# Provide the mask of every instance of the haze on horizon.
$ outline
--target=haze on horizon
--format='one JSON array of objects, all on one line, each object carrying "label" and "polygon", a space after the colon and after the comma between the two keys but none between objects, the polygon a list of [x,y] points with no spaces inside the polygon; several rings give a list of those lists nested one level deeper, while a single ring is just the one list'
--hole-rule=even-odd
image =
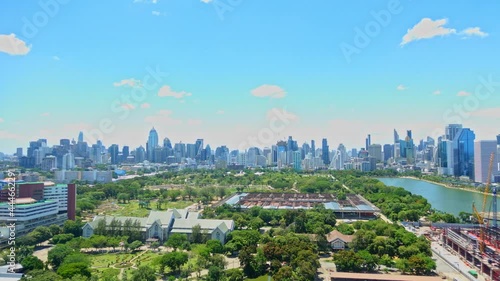
[{"label": "haze on horizon", "polygon": [[406,130],[412,130],[415,141],[442,133],[446,124],[459,122],[475,131],[477,140],[494,138],[500,131],[494,124],[500,117],[500,80],[498,51],[500,23],[497,19],[498,3],[492,3],[487,7],[465,2],[449,4],[430,1],[318,1],[313,4],[294,1],[277,1],[145,0],[86,2],[53,0],[27,3],[8,1],[0,3],[0,64],[3,70],[0,76],[0,151],[11,154],[19,147],[26,148],[30,140],[46,138],[51,146],[63,138],[76,139],[80,131],[84,131],[88,141],[100,138],[106,146],[115,143],[133,148],[146,144],[149,130],[155,126],[161,140],[166,137],[175,142],[191,143],[200,138],[212,147],[226,145],[232,149],[252,146],[248,140],[272,131],[264,147],[291,136],[300,143],[328,139],[331,149],[342,143],[351,148],[364,146],[366,134],[371,134],[373,143],[392,143],[394,128],[404,137]]}]

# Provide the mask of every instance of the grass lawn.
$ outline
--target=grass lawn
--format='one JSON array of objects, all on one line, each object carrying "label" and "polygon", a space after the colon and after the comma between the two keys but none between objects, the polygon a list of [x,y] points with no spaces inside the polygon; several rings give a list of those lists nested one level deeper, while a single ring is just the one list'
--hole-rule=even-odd
[{"label": "grass lawn", "polygon": [[[150,210],[158,210],[155,201],[151,202],[149,208],[139,208],[139,202],[134,200],[129,203],[125,204],[115,204],[120,208],[116,210],[110,210],[106,212],[106,215],[120,216],[143,217],[148,217]],[[172,209],[174,208],[178,209],[182,209],[188,207],[194,203],[190,201],[180,201],[170,202],[170,201],[162,205],[162,210]]]},{"label": "grass lawn", "polygon": [[124,262],[128,262],[133,258],[139,254],[139,252],[133,254],[129,253],[118,253],[96,254],[91,254],[89,255],[92,261],[92,267],[105,268],[109,268],[110,265],[114,265],[118,263]]}]

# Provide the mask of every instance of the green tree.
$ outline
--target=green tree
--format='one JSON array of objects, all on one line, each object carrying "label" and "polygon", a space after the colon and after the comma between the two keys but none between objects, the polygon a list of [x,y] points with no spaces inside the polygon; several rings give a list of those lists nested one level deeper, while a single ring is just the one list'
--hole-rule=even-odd
[{"label": "green tree", "polygon": [[156,281],[156,277],[154,269],[150,267],[146,266],[141,266],[136,270],[135,270],[131,278],[131,281]]},{"label": "green tree", "polygon": [[201,227],[198,223],[197,225],[196,225],[192,227],[191,238],[191,242],[195,244],[202,244],[204,239]]},{"label": "green tree", "polygon": [[244,275],[242,271],[239,269],[236,268],[232,269],[226,270],[225,275],[226,277],[226,281],[243,281],[244,279]]},{"label": "green tree", "polygon": [[66,220],[63,226],[63,232],[67,234],[71,233],[72,234],[76,237],[80,237],[82,233],[82,229],[83,225],[78,221]]},{"label": "green tree", "polygon": [[129,250],[130,248],[133,252],[134,251],[141,247],[142,245],[143,247],[143,243],[141,241],[137,240],[129,244]]},{"label": "green tree", "polygon": [[224,248],[220,241],[219,240],[211,239],[212,240],[208,240],[206,243],[207,248],[210,250],[210,253],[215,254],[219,254],[224,252]]},{"label": "green tree", "polygon": [[162,256],[161,261],[161,268],[165,269],[163,267],[168,266],[172,271],[177,272],[179,271],[180,267],[186,263],[187,263],[188,259],[188,254],[183,252],[171,252]]},{"label": "green tree", "polygon": [[178,233],[173,233],[173,234],[169,236],[168,240],[165,242],[165,246],[168,247],[173,248],[175,252],[178,248],[181,248],[185,242],[189,242],[188,241],[187,235]]},{"label": "green tree", "polygon": [[21,264],[26,271],[36,270],[40,270],[44,269],[44,263],[38,258],[34,256],[28,256],[22,260]]},{"label": "green tree", "polygon": [[224,275],[224,271],[220,268],[216,266],[210,266],[208,272],[207,279],[205,280],[210,281],[221,281]]},{"label": "green tree", "polygon": [[49,270],[32,270],[24,275],[21,279],[21,281],[62,281],[63,278],[54,272]]},{"label": "green tree", "polygon": [[67,245],[65,244],[60,244],[62,245],[57,245],[48,252],[48,261],[52,266],[56,270],[63,262],[65,258],[69,255],[75,251]]}]

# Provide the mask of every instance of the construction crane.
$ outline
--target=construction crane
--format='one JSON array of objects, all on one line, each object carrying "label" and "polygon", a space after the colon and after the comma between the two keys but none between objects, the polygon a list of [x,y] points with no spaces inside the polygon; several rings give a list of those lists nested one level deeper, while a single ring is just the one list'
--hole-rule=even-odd
[{"label": "construction crane", "polygon": [[[488,172],[487,183],[486,183],[483,195],[483,200],[482,211],[483,212],[479,213],[473,202],[473,210],[479,224],[481,224],[480,233],[480,250],[483,254],[486,246],[485,243],[485,236],[486,228],[488,227],[488,223],[484,216],[486,210],[487,200],[489,193],[489,187],[491,183],[493,163],[494,161],[495,153],[491,153],[490,158]],[[496,194],[496,190],[495,188],[495,192]]]}]

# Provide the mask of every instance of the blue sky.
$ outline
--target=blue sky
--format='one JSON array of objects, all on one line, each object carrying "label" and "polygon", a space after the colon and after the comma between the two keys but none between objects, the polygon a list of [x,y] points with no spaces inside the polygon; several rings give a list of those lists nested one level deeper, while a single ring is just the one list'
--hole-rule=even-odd
[{"label": "blue sky", "polygon": [[332,1],[191,0],[89,1],[53,0],[22,2],[11,0],[0,2],[0,151],[12,153],[16,147],[26,147],[30,139],[47,138],[50,145],[58,143],[60,138],[74,138],[83,130],[90,144],[99,138],[108,146],[113,143],[135,147],[145,144],[149,130],[154,125],[160,137],[190,143],[201,137],[214,148],[224,144],[234,148],[244,148],[252,145],[267,146],[291,135],[300,142],[327,138],[334,149],[340,142],[349,147],[362,147],[367,133],[371,133],[373,144],[391,142],[393,127],[401,134],[411,128],[416,139],[434,136],[448,123],[459,121],[475,130],[478,139],[493,139],[500,131],[496,126],[500,117],[499,22],[496,18],[500,3],[413,1]]}]

